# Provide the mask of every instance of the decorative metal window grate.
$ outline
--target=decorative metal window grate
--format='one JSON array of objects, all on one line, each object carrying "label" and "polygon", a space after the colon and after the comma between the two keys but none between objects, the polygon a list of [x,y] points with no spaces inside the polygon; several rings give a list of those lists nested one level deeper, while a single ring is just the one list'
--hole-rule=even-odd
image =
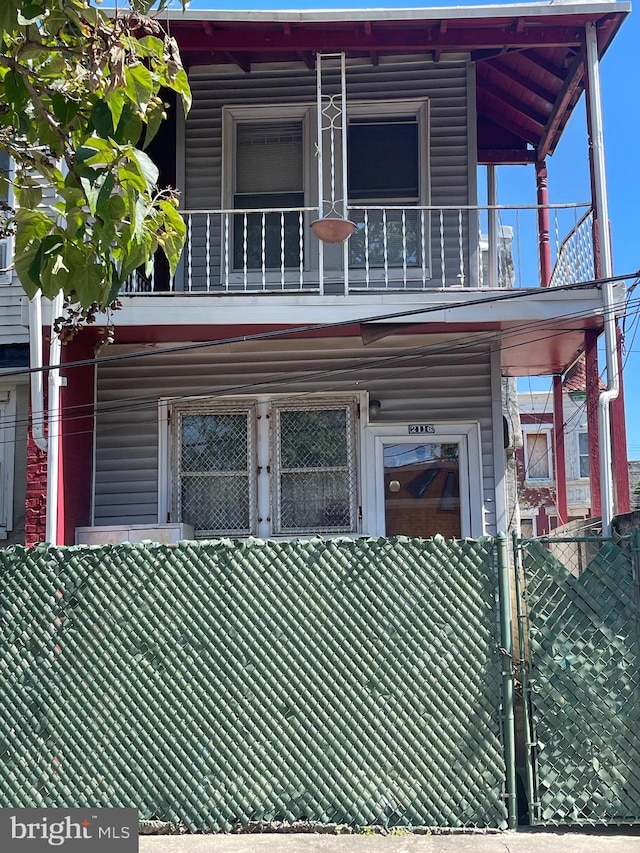
[{"label": "decorative metal window grate", "polygon": [[255,532],[255,510],[256,478],[254,424],[251,408],[245,404],[237,407],[221,406],[206,408],[201,405],[177,409],[174,464],[176,474],[175,505],[178,519],[192,524],[199,538],[215,535],[248,535]]},{"label": "decorative metal window grate", "polygon": [[357,520],[357,500],[355,434],[356,412],[355,401],[311,404],[307,400],[302,408],[299,403],[274,404],[272,451],[274,463],[274,478],[272,483],[273,505],[273,530],[274,534],[330,532],[355,532]]}]

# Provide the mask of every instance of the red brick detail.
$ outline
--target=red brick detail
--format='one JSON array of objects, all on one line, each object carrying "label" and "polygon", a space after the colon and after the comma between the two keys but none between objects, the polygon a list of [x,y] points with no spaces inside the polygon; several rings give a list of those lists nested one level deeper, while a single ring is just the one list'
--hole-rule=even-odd
[{"label": "red brick detail", "polygon": [[25,520],[25,544],[29,546],[44,541],[46,528],[47,480],[47,453],[39,449],[35,443],[32,436],[31,427],[29,426],[27,441],[27,466]]}]

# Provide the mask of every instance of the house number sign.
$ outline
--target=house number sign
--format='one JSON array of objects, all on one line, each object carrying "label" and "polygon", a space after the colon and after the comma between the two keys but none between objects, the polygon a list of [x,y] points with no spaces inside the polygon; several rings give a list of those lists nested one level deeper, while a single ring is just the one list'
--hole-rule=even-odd
[{"label": "house number sign", "polygon": [[418,434],[435,434],[435,425],[431,424],[408,424],[408,433],[413,435]]}]

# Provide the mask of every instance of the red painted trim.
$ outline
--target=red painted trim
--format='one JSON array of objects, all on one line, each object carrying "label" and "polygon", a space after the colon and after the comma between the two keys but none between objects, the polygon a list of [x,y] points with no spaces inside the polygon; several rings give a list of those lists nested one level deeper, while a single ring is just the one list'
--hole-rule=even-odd
[{"label": "red painted trim", "polygon": [[551,20],[543,22],[536,20],[534,26],[526,26],[518,33],[512,27],[506,28],[495,20],[480,26],[472,21],[451,21],[445,32],[439,32],[438,22],[414,20],[401,26],[374,20],[371,32],[367,33],[362,22],[333,22],[329,25],[318,22],[306,22],[300,25],[292,24],[289,34],[285,34],[281,23],[214,22],[210,35],[191,22],[171,21],[171,31],[178,41],[181,51],[186,54],[193,51],[222,51],[229,53],[250,51],[268,54],[303,51],[382,51],[392,49],[404,51],[502,49],[506,46],[524,48],[578,47],[582,43],[584,23],[572,20],[568,25],[556,25]]},{"label": "red painted trim", "polygon": [[568,520],[567,495],[566,460],[565,445],[562,376],[555,374],[553,379],[554,425],[553,431],[555,476],[556,486],[556,502],[559,526]]},{"label": "red painted trim", "polygon": [[[613,473],[616,498],[616,509],[618,514],[631,512],[630,489],[628,463],[623,376],[623,370],[620,369],[619,379],[620,391],[618,396],[611,404],[612,440],[613,444],[612,451]],[[617,326],[617,348],[619,365],[623,365],[622,342],[621,329]]]},{"label": "red painted trim", "polygon": [[522,424],[545,425],[549,427],[553,425],[553,413],[521,413],[520,418]]},{"label": "red painted trim", "polygon": [[82,332],[62,347],[62,375],[66,377],[68,385],[61,389],[61,434],[60,489],[58,527],[59,541],[65,544],[75,544],[75,527],[88,526],[91,522],[92,481],[93,475],[94,386],[94,365],[88,365],[65,371],[63,363],[94,358],[93,335]]},{"label": "red painted trim", "polygon": [[597,346],[597,334],[589,330],[585,334],[585,360],[587,407],[588,437],[590,472],[591,515],[595,517],[601,516],[602,509],[601,502],[601,490],[599,448],[598,402],[600,391]]}]

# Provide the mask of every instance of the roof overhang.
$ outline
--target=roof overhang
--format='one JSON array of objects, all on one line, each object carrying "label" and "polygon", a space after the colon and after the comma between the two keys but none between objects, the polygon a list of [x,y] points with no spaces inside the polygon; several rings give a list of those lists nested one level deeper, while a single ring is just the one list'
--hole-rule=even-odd
[{"label": "roof overhang", "polygon": [[345,52],[349,59],[363,58],[375,65],[384,57],[408,54],[423,55],[435,62],[446,61],[446,54],[468,55],[476,70],[477,139],[479,163],[527,163],[543,159],[555,149],[563,130],[583,90],[586,73],[585,27],[590,21],[596,25],[600,57],[604,54],[631,7],[628,2],[563,2],[445,8],[257,11],[194,10],[166,12],[166,20],[180,47],[185,66],[234,64],[248,74],[266,62],[300,62],[312,69],[317,52]]}]

